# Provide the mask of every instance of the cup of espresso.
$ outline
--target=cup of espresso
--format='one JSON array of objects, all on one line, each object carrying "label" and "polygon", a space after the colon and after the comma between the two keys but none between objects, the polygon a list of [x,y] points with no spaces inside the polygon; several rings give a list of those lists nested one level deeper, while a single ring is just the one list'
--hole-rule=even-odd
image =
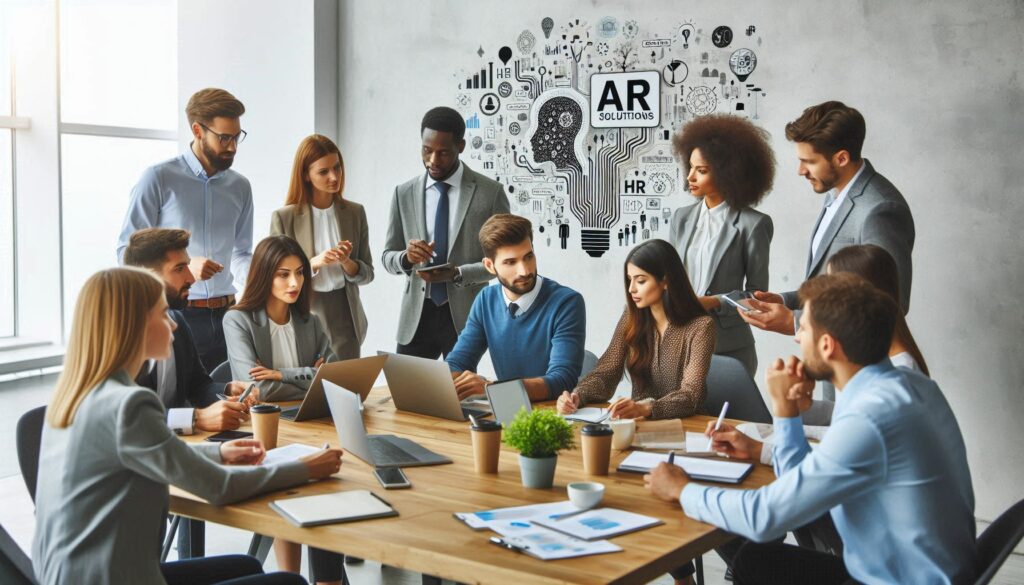
[{"label": "cup of espresso", "polygon": [[617,450],[624,450],[629,448],[633,441],[636,429],[636,424],[634,419],[617,419],[610,421],[609,425],[613,432],[612,447]]},{"label": "cup of espresso", "polygon": [[581,438],[584,470],[588,475],[608,476],[611,447],[614,432],[611,426],[604,424],[587,424],[581,428]]},{"label": "cup of espresso", "polygon": [[254,438],[260,440],[266,450],[274,449],[277,445],[278,428],[281,410],[277,405],[263,403],[255,405],[250,408],[251,423],[253,430]]},{"label": "cup of espresso", "polygon": [[475,424],[471,425],[471,437],[473,448],[475,469],[478,474],[494,474],[498,472],[498,464],[502,431],[501,425],[495,421],[477,419]]}]

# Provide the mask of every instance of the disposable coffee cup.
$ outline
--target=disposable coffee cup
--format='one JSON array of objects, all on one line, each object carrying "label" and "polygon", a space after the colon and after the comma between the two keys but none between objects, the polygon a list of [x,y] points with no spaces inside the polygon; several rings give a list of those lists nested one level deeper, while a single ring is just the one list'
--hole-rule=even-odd
[{"label": "disposable coffee cup", "polygon": [[260,440],[266,450],[274,449],[277,445],[278,428],[281,410],[278,406],[271,404],[260,404],[250,407],[251,422],[255,439]]},{"label": "disposable coffee cup", "polygon": [[587,424],[581,428],[581,436],[584,470],[586,474],[600,476],[608,476],[612,440],[614,432],[610,426],[605,424]]},{"label": "disposable coffee cup", "polygon": [[476,424],[471,426],[471,437],[473,448],[475,469],[478,474],[495,474],[498,470],[498,463],[500,452],[501,434],[502,428],[500,424],[491,420],[478,420]]}]

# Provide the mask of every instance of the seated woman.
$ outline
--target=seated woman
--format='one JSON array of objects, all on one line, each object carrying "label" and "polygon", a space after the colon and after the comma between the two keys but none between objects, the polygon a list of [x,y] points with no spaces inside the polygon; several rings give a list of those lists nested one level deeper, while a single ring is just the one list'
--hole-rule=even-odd
[{"label": "seated woman", "polygon": [[132,381],[148,359],[160,360],[169,358],[175,322],[168,317],[164,284],[149,272],[133,268],[116,268],[98,272],[85,283],[78,298],[63,370],[47,412],[42,438],[36,505],[37,526],[33,546],[34,569],[40,584],[77,583],[112,583],[165,584],[230,581],[234,584],[306,583],[298,575],[263,575],[259,562],[247,556],[214,557],[160,564],[157,537],[165,530],[170,483],[218,505],[229,504],[260,493],[282,489],[329,476],[339,471],[341,450],[332,449],[309,455],[296,462],[267,467],[257,466],[265,454],[259,441],[247,439],[221,443],[184,443],[167,427],[163,405],[155,392]]},{"label": "seated woman", "polygon": [[322,323],[310,310],[312,296],[309,261],[296,241],[286,236],[272,236],[261,241],[255,249],[242,300],[225,314],[223,322],[228,355],[234,379],[257,381],[261,397],[267,401],[299,400],[303,398],[321,363],[336,361]]},{"label": "seated woman", "polygon": [[611,409],[612,417],[665,419],[691,416],[701,409],[706,395],[706,379],[715,344],[715,326],[691,288],[680,257],[671,244],[662,240],[651,240],[634,247],[626,258],[624,285],[627,305],[608,346],[592,372],[583,378],[572,392],[564,392],[557,401],[558,412],[567,414],[588,403],[607,401],[613,395],[625,369],[629,372],[633,383],[632,398],[615,402]]},{"label": "seated woman", "polygon": [[[271,236],[261,241],[255,248],[242,300],[224,315],[224,327],[228,356],[235,379],[256,381],[265,400],[272,401],[298,400],[303,398],[321,363],[337,361],[320,320],[310,311],[312,292],[310,263],[298,243],[288,236]],[[340,583],[345,578],[341,555],[312,548],[310,557],[319,583]],[[301,545],[275,538],[274,546],[278,567],[285,571],[299,572],[301,559]]]}]

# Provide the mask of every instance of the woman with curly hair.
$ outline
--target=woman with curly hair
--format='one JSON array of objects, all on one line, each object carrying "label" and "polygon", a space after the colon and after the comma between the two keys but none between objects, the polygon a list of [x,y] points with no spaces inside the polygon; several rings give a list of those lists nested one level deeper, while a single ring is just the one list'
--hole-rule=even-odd
[{"label": "woman with curly hair", "polygon": [[731,115],[708,115],[688,122],[673,139],[674,150],[687,175],[688,189],[698,200],[695,204],[676,210],[671,220],[669,240],[679,252],[691,283],[702,304],[715,321],[717,336],[715,354],[737,358],[753,377],[756,370],[757,360],[751,328],[737,315],[737,309],[722,299],[722,295],[738,291],[750,292],[768,290],[768,263],[773,224],[769,216],[753,209],[773,187],[775,160],[765,131],[744,118]]}]

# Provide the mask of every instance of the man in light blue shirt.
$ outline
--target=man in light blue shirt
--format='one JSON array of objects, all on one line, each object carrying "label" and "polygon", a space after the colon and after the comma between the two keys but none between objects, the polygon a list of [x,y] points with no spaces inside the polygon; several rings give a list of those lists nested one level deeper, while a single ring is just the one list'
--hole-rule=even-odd
[{"label": "man in light blue shirt", "polygon": [[[804,308],[796,336],[805,360],[777,361],[767,374],[777,438],[773,459],[777,481],[758,490],[725,489],[690,483],[676,466],[661,465],[645,478],[652,493],[665,500],[678,500],[687,515],[756,542],[742,545],[731,564],[737,583],[879,583],[967,583],[974,579],[975,551],[974,497],[963,439],[953,413],[937,385],[923,375],[892,366],[886,356],[899,307],[893,300],[856,276],[847,273],[816,277],[802,284],[799,292]],[[832,424],[818,447],[812,451],[804,434],[799,410],[813,390],[813,380],[830,379],[841,393],[835,405]],[[828,511],[844,544],[843,558],[784,544],[761,544],[815,519]],[[726,425],[712,433],[716,450],[740,458],[758,458],[761,445]]]},{"label": "man in light blue shirt", "polygon": [[239,120],[245,110],[244,105],[226,90],[207,88],[191,96],[186,111],[194,139],[182,155],[148,168],[134,188],[117,246],[118,260],[122,259],[131,235],[139,229],[153,227],[185,229],[193,234],[187,251],[192,260],[189,267],[197,282],[190,291],[188,305],[182,312],[193,333],[200,357],[207,370],[211,371],[226,360],[226,349],[221,321],[225,311],[235,302],[236,286],[244,285],[252,255],[253,223],[253,204],[250,182],[236,171],[230,170],[238,145],[246,137]]}]

